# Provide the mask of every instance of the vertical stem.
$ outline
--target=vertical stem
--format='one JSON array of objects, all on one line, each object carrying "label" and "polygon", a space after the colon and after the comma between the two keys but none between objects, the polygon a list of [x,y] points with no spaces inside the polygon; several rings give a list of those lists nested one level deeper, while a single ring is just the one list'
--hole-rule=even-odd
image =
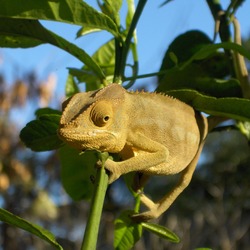
[{"label": "vertical stem", "polygon": [[113,82],[116,83],[120,84],[122,82],[121,65],[121,59],[124,46],[124,42],[123,44],[120,40],[121,39],[115,38],[115,70],[114,75]]},{"label": "vertical stem", "polygon": [[[245,98],[246,98],[250,99],[250,88],[248,72],[244,58],[241,54],[235,51],[233,53],[234,59],[234,63],[236,76],[240,83],[242,90],[244,99]],[[241,38],[240,25],[237,19],[235,18],[233,18],[234,34],[234,42],[239,45],[242,45]]]},{"label": "vertical stem", "polygon": [[97,249],[96,248],[99,228],[102,211],[105,196],[108,184],[108,176],[103,166],[97,170],[97,173],[95,183],[95,187],[94,194],[92,200],[90,210],[90,214],[87,223],[83,241],[82,243],[81,250]]},{"label": "vertical stem", "polygon": [[147,0],[140,0],[137,5],[135,13],[131,23],[130,28],[127,35],[124,45],[124,50],[123,50],[121,66],[122,71],[122,75],[124,75],[126,61],[130,46],[130,43],[133,36],[133,33],[135,29],[139,19],[143,10],[145,5],[146,5]]},{"label": "vertical stem", "polygon": [[[230,21],[228,16],[226,12],[224,11],[223,10],[219,0],[206,0],[212,14],[215,21],[215,36],[217,32],[219,33],[221,41],[224,42],[228,42],[232,41],[231,33],[229,23],[230,25]],[[234,66],[233,59],[231,51],[227,50],[224,50],[226,55],[228,59],[230,70],[232,76],[235,76]]]},{"label": "vertical stem", "polygon": [[126,62],[128,54],[130,47],[131,40],[133,36],[133,33],[136,27],[138,21],[145,5],[147,1],[148,0],[139,0],[137,7],[130,26],[125,42],[121,43],[122,42],[117,39],[116,42],[116,59],[115,72],[114,81],[117,82],[121,81],[124,76],[125,66],[126,68]]}]

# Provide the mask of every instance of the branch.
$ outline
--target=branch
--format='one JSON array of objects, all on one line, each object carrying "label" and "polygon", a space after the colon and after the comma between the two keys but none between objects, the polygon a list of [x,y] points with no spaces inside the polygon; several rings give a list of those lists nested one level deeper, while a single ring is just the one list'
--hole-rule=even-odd
[{"label": "branch", "polygon": [[90,209],[90,214],[87,223],[83,241],[82,243],[81,250],[97,249],[96,248],[99,228],[102,211],[106,192],[108,185],[108,176],[104,168],[104,164],[108,157],[108,153],[100,153],[100,158],[102,162],[102,167],[98,168],[95,181],[95,187]]}]

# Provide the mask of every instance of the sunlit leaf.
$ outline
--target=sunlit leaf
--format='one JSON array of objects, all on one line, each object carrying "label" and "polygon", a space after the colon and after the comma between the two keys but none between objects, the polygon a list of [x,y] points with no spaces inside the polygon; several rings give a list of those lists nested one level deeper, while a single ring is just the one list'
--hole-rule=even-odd
[{"label": "sunlit leaf", "polygon": [[30,19],[36,19],[49,20],[69,23],[82,26],[86,25],[91,27],[109,31],[115,35],[118,34],[117,27],[113,21],[109,17],[102,13],[97,11],[85,2],[81,0],[62,0],[58,1],[44,0],[35,1],[31,0],[19,0],[18,3],[14,0],[0,0],[0,16],[4,17],[8,17]]},{"label": "sunlit leaf", "polygon": [[68,75],[65,88],[65,94],[67,98],[72,96],[73,95],[79,92],[80,92],[79,88],[74,78],[71,74],[68,74]]},{"label": "sunlit leaf", "polygon": [[135,212],[131,211],[124,211],[115,221],[115,229],[114,248],[117,250],[127,250],[131,249],[134,245],[140,238],[142,234],[142,228],[141,224],[136,223],[131,220],[131,215]]},{"label": "sunlit leaf", "polygon": [[11,225],[22,229],[26,231],[31,233],[31,234],[35,235],[44,240],[56,248],[62,250],[63,248],[56,242],[55,237],[52,233],[35,224],[29,222],[1,208],[0,209],[0,220]]},{"label": "sunlit leaf", "polygon": [[49,114],[53,115],[57,115],[61,116],[62,112],[58,110],[47,107],[45,108],[41,108],[36,110],[35,113],[36,117],[38,118],[43,115],[51,115]]},{"label": "sunlit leaf", "polygon": [[98,1],[98,4],[101,9],[103,13],[110,17],[119,27],[120,24],[120,19],[119,12],[122,5],[122,0],[115,0],[117,1],[111,0],[103,0],[101,4],[101,1]]},{"label": "sunlit leaf", "polygon": [[[115,49],[114,40],[112,39],[103,45],[94,53],[92,57],[95,62],[99,65],[106,76],[106,82],[112,82],[113,78],[115,62]],[[87,83],[86,88],[87,91],[94,90],[100,88],[101,84],[102,84],[95,74],[86,66],[85,66],[81,69],[70,68],[70,73],[77,78],[80,83],[83,82]]]},{"label": "sunlit leaf", "polygon": [[[20,37],[20,43],[17,43],[15,47],[23,47],[25,48],[31,45],[38,45],[42,43],[49,43],[62,49],[69,53],[77,58],[85,64],[95,73],[98,78],[103,79],[106,77],[98,65],[86,52],[75,45],[69,42],[63,38],[46,29],[36,20],[14,19],[4,18],[0,18],[0,38],[1,36],[0,42],[3,41],[4,43],[0,45],[0,47],[13,47],[14,45],[13,40],[6,44],[6,37],[16,37],[17,41]],[[30,38],[31,39],[31,43],[28,42]]]},{"label": "sunlit leaf", "polygon": [[135,11],[134,0],[127,0],[127,4],[128,8],[126,19],[126,30],[128,31],[132,21],[134,14]]},{"label": "sunlit leaf", "polygon": [[36,21],[19,20],[15,20],[7,18],[0,18],[0,47],[19,48],[27,48],[36,46],[44,43],[44,40],[39,39],[36,34],[36,31],[41,33],[40,28],[40,24]]},{"label": "sunlit leaf", "polygon": [[59,148],[63,146],[64,144],[59,138],[57,134],[57,130],[58,128],[61,115],[58,114],[58,111],[53,112],[50,108],[47,114],[45,114],[46,110],[42,109],[44,110],[38,111],[37,112],[37,120],[34,120],[30,122],[21,130],[20,134],[20,138],[25,145],[29,148],[34,151],[47,151]]},{"label": "sunlit leaf", "polygon": [[[42,44],[42,42],[35,39],[24,37],[26,36],[8,35],[0,35],[0,47],[17,48],[28,48],[37,46],[41,44]],[[1,19],[0,21],[1,23]]]},{"label": "sunlit leaf", "polygon": [[96,171],[95,164],[97,162],[98,158],[95,152],[91,151],[87,151],[82,154],[77,150],[66,145],[59,149],[59,157],[61,164],[61,173],[62,183],[64,188],[71,198],[75,200],[89,199],[92,197],[94,189],[93,179],[90,179],[96,175]]},{"label": "sunlit leaf", "polygon": [[92,33],[101,31],[101,29],[89,27],[83,26],[85,27],[80,28],[77,33],[76,37],[78,38],[85,35]]},{"label": "sunlit leaf", "polygon": [[112,39],[106,43],[99,48],[93,55],[93,59],[105,70],[107,76],[108,75],[111,73],[113,73],[115,61],[115,44],[114,39]]}]

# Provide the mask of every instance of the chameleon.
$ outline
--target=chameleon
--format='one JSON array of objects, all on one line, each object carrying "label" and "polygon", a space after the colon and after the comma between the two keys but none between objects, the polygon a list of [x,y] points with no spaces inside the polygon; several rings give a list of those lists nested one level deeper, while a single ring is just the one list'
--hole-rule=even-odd
[{"label": "chameleon", "polygon": [[[141,202],[145,205],[148,210],[134,215],[135,220],[140,221],[146,221],[157,218],[166,211],[183,190],[189,185],[200,155],[207,135],[209,130],[208,119],[200,113],[196,111],[190,106],[172,97],[161,93],[138,91],[134,92],[125,90],[121,85],[114,83],[101,89],[93,91],[78,93],[66,100],[63,104],[63,110],[59,125],[58,134],[61,139],[73,147],[82,151],[89,150],[96,150],[104,152],[115,153],[119,154],[121,161],[115,161],[108,159],[105,163],[105,168],[109,174],[109,183],[112,183],[122,175],[132,172],[137,173],[135,180],[135,189],[140,197]],[[176,186],[160,200],[155,202],[142,192],[140,192],[150,176],[155,175],[172,175],[180,173],[180,179]]]}]

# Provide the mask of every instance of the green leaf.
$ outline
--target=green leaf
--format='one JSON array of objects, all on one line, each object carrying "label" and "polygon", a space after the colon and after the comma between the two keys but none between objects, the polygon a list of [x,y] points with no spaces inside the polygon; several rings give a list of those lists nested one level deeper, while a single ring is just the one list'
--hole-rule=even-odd
[{"label": "green leaf", "polygon": [[67,79],[65,89],[65,94],[67,98],[70,97],[75,94],[80,92],[79,88],[73,76],[69,73]]},{"label": "green leaf", "polygon": [[[230,75],[230,67],[227,56],[224,53],[217,51],[224,46],[230,46],[227,44],[213,45],[207,36],[203,33],[199,31],[189,31],[177,37],[170,45],[166,53],[162,63],[161,70],[167,70],[166,73],[159,76],[159,86],[157,90],[161,91],[183,89],[193,89],[203,93],[217,97],[242,97],[242,91],[239,83],[237,79],[219,80],[221,78],[228,78]],[[232,43],[230,49],[240,49]],[[173,61],[173,55],[176,57]]]},{"label": "green leaf", "polygon": [[41,44],[43,43],[35,39],[27,38],[22,36],[10,35],[3,35],[5,36],[0,35],[0,47],[17,48],[28,48],[37,46]]},{"label": "green leaf", "polygon": [[103,0],[103,4],[101,4],[98,0],[99,7],[101,8],[102,12],[111,18],[117,25],[118,26],[120,26],[120,19],[119,12],[122,5],[122,0],[115,0],[117,1],[109,0]]},{"label": "green leaf", "polygon": [[[41,111],[37,111],[37,115],[38,119],[30,122],[21,130],[20,134],[20,138],[25,145],[29,148],[34,151],[46,151],[56,149],[62,147],[64,144],[59,138],[57,135],[57,131],[59,124],[60,118],[61,116],[57,113],[55,113],[45,114],[45,110],[39,110]],[[51,109],[50,112],[52,112]]]},{"label": "green leaf", "polygon": [[114,248],[117,250],[127,250],[131,249],[140,238],[142,234],[142,228],[141,224],[136,223],[132,221],[131,216],[134,212],[132,211],[124,211],[115,221],[115,229]]},{"label": "green leaf", "polygon": [[[97,1],[99,6],[104,14],[110,17],[119,28],[120,25],[120,20],[119,13],[122,3],[122,1],[121,0],[113,1],[108,0],[104,0],[102,5],[99,1]],[[90,23],[90,25],[85,24],[77,33],[77,38],[79,38],[81,36],[95,32],[101,31],[101,29],[99,28],[93,27]]]},{"label": "green leaf", "polygon": [[211,115],[221,116],[239,120],[245,120],[250,121],[250,99],[228,97],[224,98],[217,98],[205,95],[193,90],[185,89],[180,90],[175,90],[167,91],[166,93],[171,96],[175,97],[195,108],[196,110],[204,112]]},{"label": "green leaf", "polygon": [[57,115],[61,116],[62,112],[58,110],[47,107],[45,108],[41,108],[36,110],[35,112],[36,118],[39,118],[40,116],[47,115]]},{"label": "green leaf", "polygon": [[159,236],[160,237],[166,239],[171,242],[175,243],[179,243],[180,241],[179,237],[177,235],[167,228],[157,224],[146,222],[142,222],[141,224],[143,229],[144,229]]},{"label": "green leaf", "polygon": [[99,48],[93,55],[93,60],[94,60],[102,67],[105,72],[106,75],[113,75],[115,60],[115,44],[114,39],[112,39],[106,43]]},{"label": "green leaf", "polygon": [[234,79],[222,80],[209,76],[207,72],[203,70],[203,68],[198,64],[191,64],[181,70],[182,69],[177,68],[168,71],[161,80],[161,81],[157,89],[157,91],[161,92],[165,92],[170,90],[187,89],[191,89],[196,90],[205,94],[217,97],[242,97],[242,91],[238,80]]},{"label": "green leaf", "polygon": [[126,32],[128,32],[130,26],[135,12],[135,7],[134,0],[127,0],[127,4],[128,8],[126,19]]},{"label": "green leaf", "polygon": [[117,36],[118,30],[116,25],[109,17],[104,14],[99,12],[93,8],[85,2],[81,0],[62,0],[58,1],[46,0],[41,0],[37,1],[31,0],[19,0],[17,5],[16,0],[0,0],[0,16],[4,17],[8,17],[28,19],[37,19],[57,21],[62,22],[83,26],[85,25],[90,26],[93,28],[97,28],[108,31]]},{"label": "green leaf", "polygon": [[37,225],[31,223],[7,211],[1,208],[0,209],[0,220],[11,225],[22,229],[26,231],[31,233],[31,234],[35,235],[44,240],[56,248],[62,250],[63,248],[56,242],[55,237],[52,233],[48,231]]},{"label": "green leaf", "polygon": [[161,66],[161,70],[169,69],[175,66],[175,61],[174,63],[172,59],[173,55],[170,54],[174,54],[177,59],[178,59],[178,63],[182,63],[186,61],[198,51],[203,47],[208,44],[212,44],[212,42],[206,34],[200,31],[196,30],[192,30],[178,36],[170,45],[165,55]]},{"label": "green leaf", "polygon": [[39,22],[35,21],[20,20],[20,19],[16,20],[7,18],[1,18],[0,16],[0,47],[20,48],[27,48],[36,46],[45,43],[41,39],[37,38],[36,31],[41,33],[40,29],[41,30]]},{"label": "green leaf", "polygon": [[229,42],[225,42],[217,44],[212,44],[204,46],[188,60],[180,66],[183,68],[185,67],[195,60],[201,60],[207,58],[211,55],[215,53],[218,49],[223,49],[232,50],[237,52],[249,60],[250,60],[250,52],[249,52],[242,46],[235,43]]},{"label": "green leaf", "polygon": [[[112,82],[114,72],[115,58],[115,51],[114,38],[103,45],[96,51],[92,57],[93,60],[99,65],[106,76],[106,81],[111,82]],[[78,79],[79,82],[84,82],[87,84],[86,89],[86,91],[94,90],[100,88],[100,87],[102,83],[97,77],[90,69],[88,66],[85,66],[81,69],[69,68],[69,72]]]},{"label": "green leaf", "polygon": [[89,27],[83,26],[85,27],[80,28],[77,33],[76,38],[78,38],[85,35],[92,33],[101,31],[101,29]]},{"label": "green leaf", "polygon": [[77,150],[66,145],[59,149],[59,158],[62,166],[61,173],[62,183],[64,188],[71,198],[75,200],[88,199],[92,198],[94,187],[93,183],[90,178],[96,175],[96,170],[95,165],[98,159],[96,152],[92,151],[87,151],[82,154]]},{"label": "green leaf", "polygon": [[[218,97],[234,96],[238,97],[242,95],[240,86],[236,80],[232,79],[225,81],[224,84],[217,84],[218,82],[217,78],[224,78],[230,76],[230,67],[228,63],[228,60],[225,54],[218,51],[220,49],[224,49],[236,51],[249,59],[250,57],[250,53],[240,45],[228,42],[218,44],[214,44],[202,33],[198,31],[189,31],[177,37],[170,45],[165,55],[162,63],[161,70],[167,70],[166,73],[159,76],[159,91],[170,90],[174,90],[182,88],[187,88],[197,90],[204,93]],[[178,60],[178,65],[172,60],[171,53],[174,53]],[[197,38],[194,43],[195,36]]]},{"label": "green leaf", "polygon": [[[31,45],[38,45],[44,43],[49,43],[64,50],[77,58],[85,64],[101,79],[105,78],[104,74],[98,65],[86,52],[75,45],[69,42],[63,38],[50,31],[46,29],[36,20],[15,19],[5,18],[0,18],[0,37],[1,37],[0,41],[4,42],[0,44],[0,47],[12,47],[15,45],[15,47],[22,47],[26,48]],[[8,39],[14,37],[18,41],[20,37],[20,42],[15,44],[14,40],[9,41]],[[29,44],[29,38],[31,41]]]}]

